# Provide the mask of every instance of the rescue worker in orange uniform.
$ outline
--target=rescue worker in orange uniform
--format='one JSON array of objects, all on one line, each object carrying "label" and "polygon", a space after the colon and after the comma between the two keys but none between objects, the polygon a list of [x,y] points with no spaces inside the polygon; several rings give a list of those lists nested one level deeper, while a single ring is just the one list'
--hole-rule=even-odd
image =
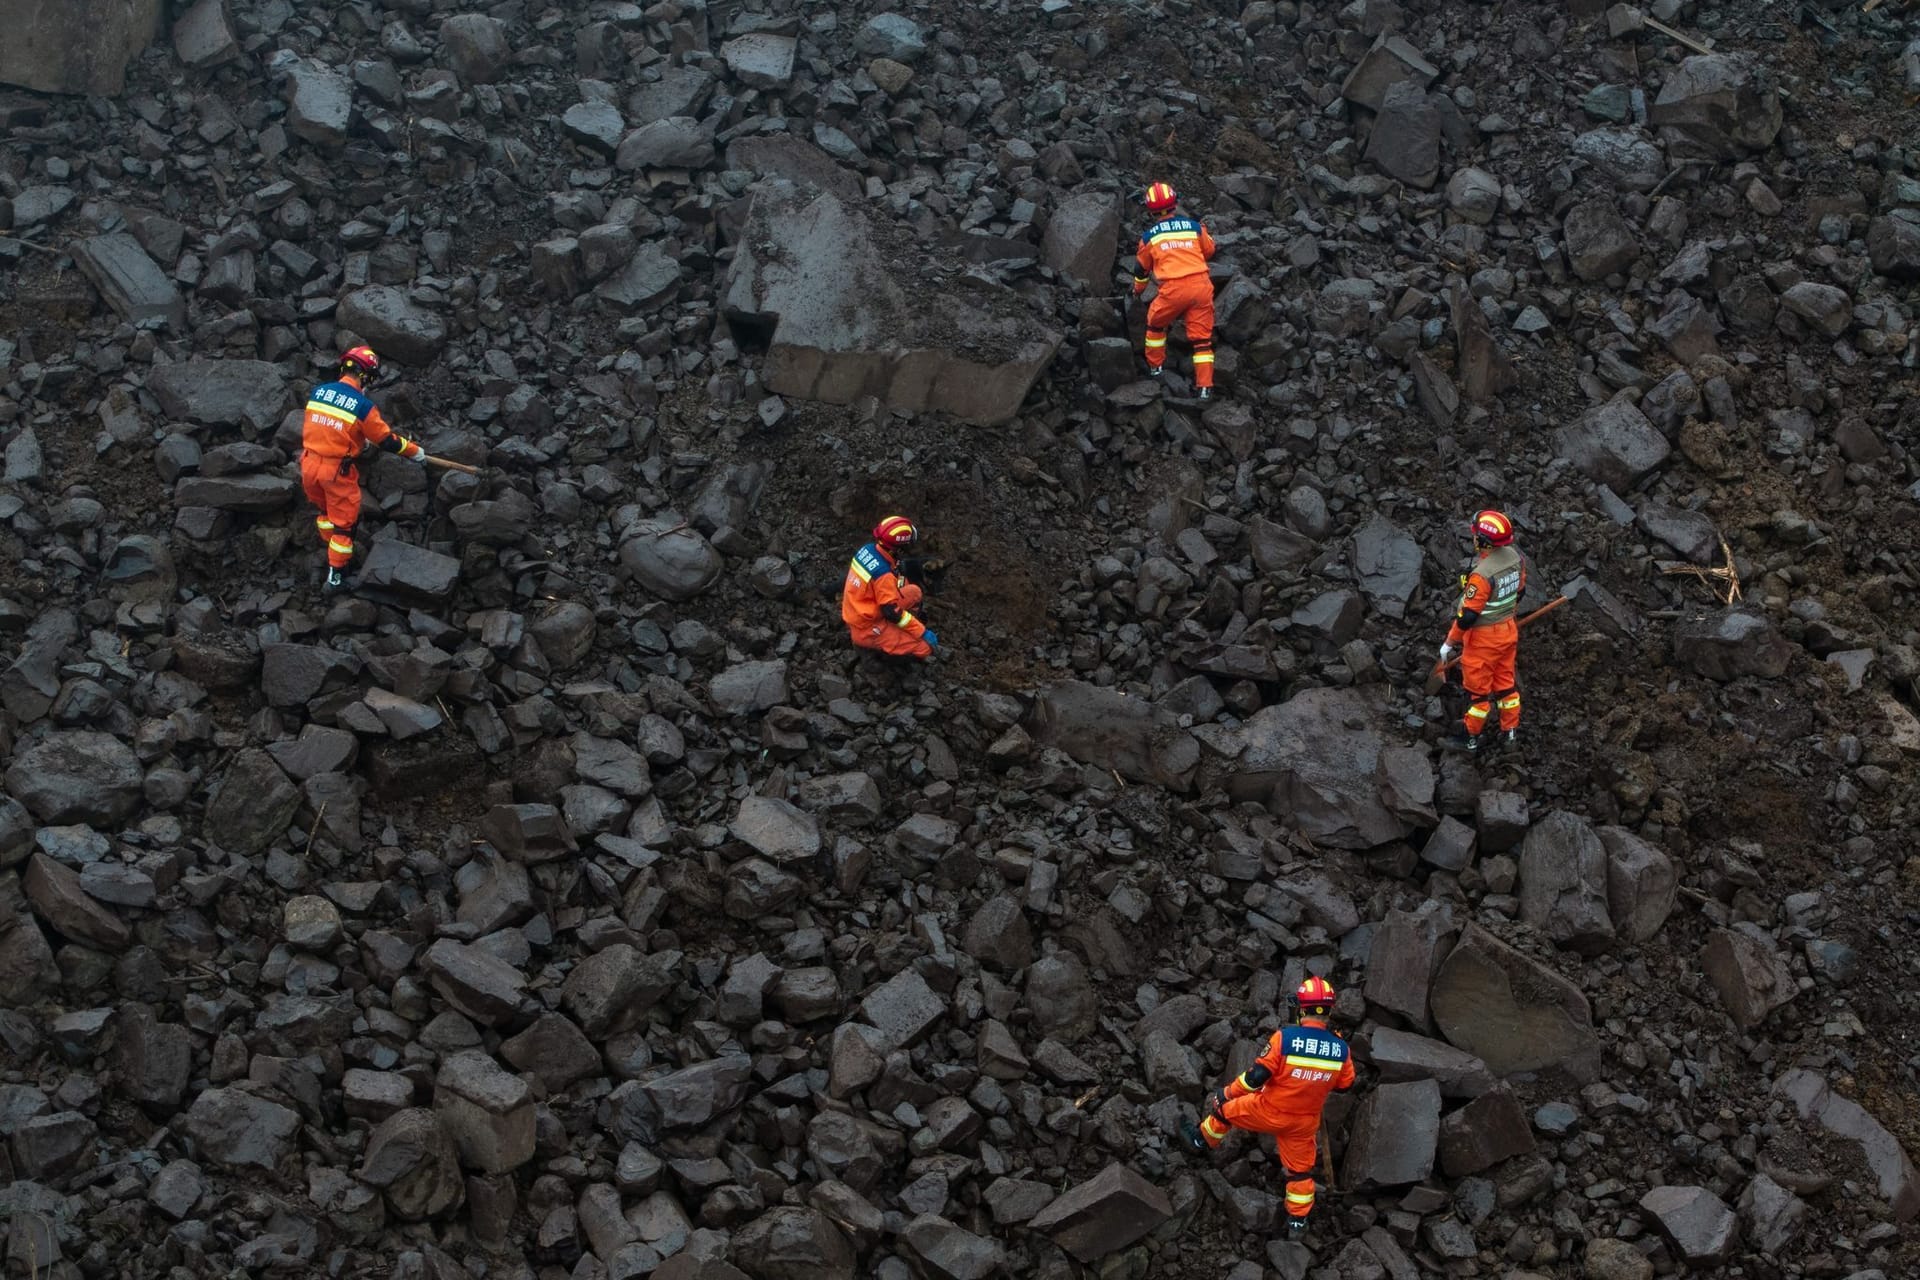
[{"label": "rescue worker in orange uniform", "polygon": [[1200,399],[1211,399],[1214,382],[1214,292],[1208,266],[1217,246],[1201,221],[1177,212],[1177,195],[1167,183],[1153,183],[1145,193],[1145,206],[1159,219],[1143,233],[1137,249],[1133,292],[1136,297],[1144,293],[1151,279],[1158,282],[1158,290],[1148,309],[1144,345],[1149,377],[1160,378],[1164,368],[1168,333],[1174,321],[1185,317],[1185,333],[1192,347],[1195,385]]},{"label": "rescue worker in orange uniform", "polygon": [[1232,1129],[1272,1135],[1286,1178],[1285,1200],[1290,1237],[1303,1233],[1315,1201],[1314,1172],[1321,1115],[1329,1092],[1349,1090],[1356,1078],[1348,1044],[1327,1027],[1337,993],[1323,977],[1308,976],[1292,995],[1298,1021],[1276,1030],[1260,1058],[1232,1082],[1209,1096],[1209,1113],[1198,1126],[1189,1121],[1182,1124],[1182,1136],[1194,1153],[1204,1155],[1217,1148]]},{"label": "rescue worker in orange uniform", "polygon": [[938,646],[938,637],[911,612],[922,603],[923,589],[906,578],[899,565],[900,558],[917,540],[917,529],[909,519],[896,515],[886,517],[873,529],[873,540],[855,551],[843,585],[842,614],[854,645],[892,656],[927,660]]},{"label": "rescue worker in orange uniform", "polygon": [[1514,544],[1513,524],[1498,510],[1478,511],[1472,523],[1477,562],[1464,579],[1459,607],[1439,654],[1443,664],[1460,654],[1462,683],[1470,698],[1461,729],[1449,741],[1474,752],[1495,741],[1487,722],[1497,704],[1500,737],[1508,744],[1517,744],[1522,702],[1517,686],[1518,605],[1526,585],[1526,560]]},{"label": "rescue worker in orange uniform", "polygon": [[426,456],[422,446],[393,432],[364,388],[379,370],[379,359],[370,347],[356,346],[341,355],[338,379],[312,388],[304,415],[301,475],[305,493],[320,511],[315,523],[326,552],[329,568],[325,583],[327,591],[339,590],[353,554],[353,534],[362,502],[357,458],[370,443],[413,460]]}]

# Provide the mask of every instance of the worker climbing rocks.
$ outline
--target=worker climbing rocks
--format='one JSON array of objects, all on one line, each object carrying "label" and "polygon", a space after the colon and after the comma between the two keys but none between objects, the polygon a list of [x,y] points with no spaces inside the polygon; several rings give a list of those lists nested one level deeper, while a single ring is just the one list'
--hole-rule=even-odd
[{"label": "worker climbing rocks", "polygon": [[844,582],[841,612],[855,646],[895,656],[927,660],[938,646],[938,637],[911,612],[923,602],[923,588],[908,580],[900,560],[919,538],[916,527],[906,516],[888,516],[873,529],[873,540],[855,551]]},{"label": "worker climbing rocks", "polygon": [[380,368],[378,356],[365,345],[354,347],[341,355],[337,380],[316,386],[309,394],[304,417],[301,474],[304,491],[320,512],[315,522],[326,551],[329,568],[325,582],[326,591],[339,590],[353,554],[353,533],[362,503],[358,459],[369,443],[413,460],[426,456],[421,446],[392,431],[366,389]]},{"label": "worker climbing rocks", "polygon": [[1217,246],[1201,221],[1177,212],[1177,195],[1167,183],[1154,183],[1145,190],[1145,205],[1158,219],[1143,233],[1136,254],[1138,264],[1133,283],[1134,296],[1144,294],[1150,281],[1158,281],[1158,290],[1147,312],[1144,347],[1149,377],[1160,378],[1164,369],[1168,331],[1175,320],[1185,317],[1185,333],[1192,347],[1195,385],[1202,400],[1212,398],[1214,366],[1213,340],[1214,294],[1208,266]]},{"label": "worker climbing rocks", "polygon": [[307,392],[307,417],[301,429],[300,483],[321,513],[313,520],[326,550],[326,589],[337,592],[345,581],[341,574],[353,560],[353,526],[359,522],[359,454],[371,443],[409,460],[427,456],[425,450],[389,427],[365,389],[380,370],[380,358],[368,347],[354,347],[340,358],[340,376]]},{"label": "worker climbing rocks", "polygon": [[1439,654],[1443,666],[1459,653],[1462,683],[1471,698],[1460,729],[1448,741],[1474,752],[1493,742],[1495,736],[1486,723],[1497,705],[1500,737],[1508,744],[1517,744],[1522,705],[1516,675],[1518,634],[1517,609],[1526,584],[1526,560],[1515,545],[1512,521],[1500,511],[1489,509],[1477,512],[1472,523],[1476,560],[1472,570],[1463,577],[1460,604]]},{"label": "worker climbing rocks", "polygon": [[1272,1135],[1286,1178],[1285,1200],[1291,1237],[1304,1231],[1315,1200],[1314,1170],[1322,1111],[1329,1092],[1349,1090],[1356,1077],[1347,1042],[1327,1027],[1337,995],[1329,981],[1309,975],[1292,996],[1298,1020],[1275,1031],[1257,1061],[1223,1089],[1209,1094],[1208,1114],[1199,1125],[1184,1121],[1180,1133],[1190,1149],[1202,1156],[1217,1148],[1232,1129]]}]

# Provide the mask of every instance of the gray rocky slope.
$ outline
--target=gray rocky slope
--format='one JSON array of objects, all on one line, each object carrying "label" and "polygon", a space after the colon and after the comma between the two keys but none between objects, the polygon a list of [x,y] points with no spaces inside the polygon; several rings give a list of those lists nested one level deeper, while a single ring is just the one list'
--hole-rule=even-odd
[{"label": "gray rocky slope", "polygon": [[[1892,1277],[1913,1272],[1915,845],[1919,160],[1906,95],[1920,91],[1920,45],[1902,7],[1657,4],[1652,17],[1714,43],[1704,56],[1597,4],[708,4],[85,0],[12,6],[0,88],[0,1149],[10,1275],[982,1280],[986,1277]],[[1307,970],[1333,979],[1364,1084],[1327,1113],[1332,1180],[1305,1243],[1282,1243],[1279,1171],[1255,1139],[1200,1163],[1173,1136],[1209,1087],[1245,1066]],[[1525,639],[1526,750],[1480,762],[1438,748],[1457,703],[1425,685],[1479,505],[1509,511],[1536,566],[1528,605],[1571,598]],[[373,461],[352,596],[325,600],[296,468],[300,395],[349,339],[373,342],[396,372],[378,391],[396,425],[478,477]],[[1151,179],[1174,181],[1219,239],[1220,401],[1144,382],[1122,256]],[[909,676],[851,659],[832,599],[849,550],[890,509],[919,518],[954,565],[928,612],[950,656]]]}]

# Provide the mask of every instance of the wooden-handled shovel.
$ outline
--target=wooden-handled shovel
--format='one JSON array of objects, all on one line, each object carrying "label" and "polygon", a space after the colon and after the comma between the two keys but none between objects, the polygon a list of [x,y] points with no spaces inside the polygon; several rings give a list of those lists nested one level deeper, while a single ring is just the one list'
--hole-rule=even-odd
[{"label": "wooden-handled shovel", "polygon": [[423,454],[421,460],[423,464],[471,475],[478,475],[480,471],[477,467],[444,458]]},{"label": "wooden-handled shovel", "polygon": [[[1427,691],[1429,694],[1437,692],[1447,670],[1461,662],[1461,655],[1457,654],[1444,662],[1436,663],[1429,674]],[[1558,608],[1568,602],[1569,597],[1559,596],[1543,606],[1522,617],[1518,625],[1523,627]]]}]

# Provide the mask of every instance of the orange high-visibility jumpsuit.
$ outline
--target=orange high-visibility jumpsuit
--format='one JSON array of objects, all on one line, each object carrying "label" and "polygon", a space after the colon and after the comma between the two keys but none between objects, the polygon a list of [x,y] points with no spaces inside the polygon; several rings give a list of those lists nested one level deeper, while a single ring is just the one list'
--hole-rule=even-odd
[{"label": "orange high-visibility jumpsuit", "polygon": [[1494,547],[1483,553],[1465,579],[1459,608],[1445,642],[1461,649],[1461,680],[1471,699],[1462,720],[1467,734],[1476,735],[1483,730],[1497,701],[1500,730],[1518,729],[1521,716],[1521,697],[1517,688],[1518,604],[1526,586],[1526,562],[1516,547]]},{"label": "orange high-visibility jumpsuit", "polygon": [[301,474],[304,492],[319,510],[316,525],[331,567],[342,570],[350,564],[353,551],[352,536],[361,505],[361,487],[355,458],[370,443],[412,459],[424,455],[422,447],[392,431],[372,399],[350,375],[316,387],[309,394],[304,417]]},{"label": "orange high-visibility jumpsuit", "polygon": [[1148,365],[1156,370],[1165,366],[1167,333],[1175,320],[1185,316],[1185,333],[1193,348],[1194,380],[1199,388],[1213,387],[1214,292],[1207,266],[1217,247],[1202,223],[1178,213],[1158,221],[1143,233],[1136,254],[1138,265],[1132,290],[1137,295],[1144,292],[1150,278],[1159,281],[1159,290],[1150,305],[1146,321],[1145,354]]},{"label": "orange high-visibility jumpsuit", "polygon": [[854,645],[891,655],[925,659],[932,654],[932,647],[924,638],[927,627],[910,612],[924,599],[922,589],[901,576],[891,556],[876,542],[859,547],[850,564],[843,586],[842,615]]},{"label": "orange high-visibility jumpsuit", "polygon": [[1313,1172],[1317,1156],[1317,1134],[1328,1093],[1350,1089],[1356,1078],[1347,1042],[1328,1028],[1323,1020],[1309,1017],[1297,1025],[1286,1025],[1274,1033],[1261,1057],[1223,1090],[1224,1104],[1203,1120],[1200,1130],[1208,1145],[1216,1148],[1232,1128],[1272,1135],[1286,1178],[1286,1210],[1292,1218],[1305,1218],[1312,1210],[1315,1194]]}]

